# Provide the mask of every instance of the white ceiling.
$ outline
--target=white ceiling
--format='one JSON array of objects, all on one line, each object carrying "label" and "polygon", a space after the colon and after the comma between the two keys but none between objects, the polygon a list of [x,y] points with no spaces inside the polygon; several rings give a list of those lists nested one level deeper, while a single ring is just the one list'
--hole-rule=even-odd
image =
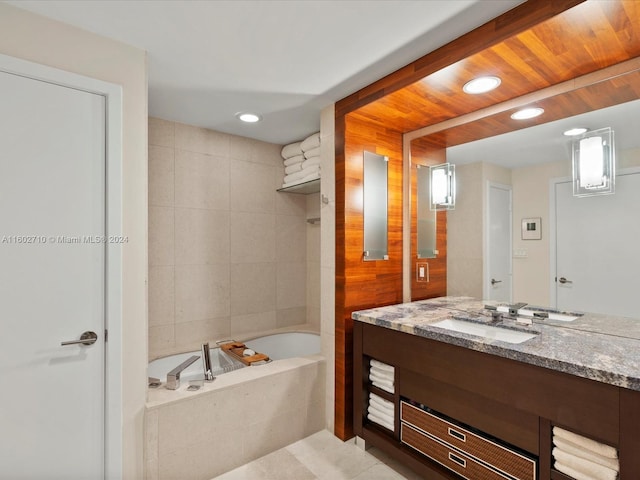
[{"label": "white ceiling", "polygon": [[[296,141],[318,130],[320,110],[512,8],[524,0],[238,0],[234,1],[104,0],[12,0],[8,3],[146,50],[149,64],[149,111],[150,115],[280,144]],[[240,111],[255,111],[264,117],[259,124],[242,124],[233,116]]]},{"label": "white ceiling", "polygon": [[611,126],[614,132],[617,152],[640,147],[640,100],[630,102],[610,107],[516,131],[487,138],[453,147],[447,148],[447,161],[457,165],[483,161],[509,168],[518,168],[534,164],[564,160],[571,163],[571,138],[563,135],[564,131],[576,127],[587,127],[590,131]]}]

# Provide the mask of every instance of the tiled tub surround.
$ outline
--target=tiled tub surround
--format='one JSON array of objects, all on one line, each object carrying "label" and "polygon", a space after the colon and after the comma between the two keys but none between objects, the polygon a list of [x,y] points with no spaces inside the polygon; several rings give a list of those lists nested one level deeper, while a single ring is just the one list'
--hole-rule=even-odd
[{"label": "tiled tub surround", "polygon": [[319,227],[308,225],[305,218],[318,215],[319,195],[306,196],[278,193],[283,174],[281,146],[150,117],[149,122],[149,359],[197,349],[202,342],[216,340],[302,324],[319,331]]},{"label": "tiled tub surround", "polygon": [[194,392],[186,390],[188,382],[173,392],[162,388],[149,390],[145,414],[145,456],[147,480],[207,480],[299,440],[325,427],[325,362],[321,355],[276,360],[266,365],[249,367],[218,376],[214,382],[205,384],[201,390]]},{"label": "tiled tub surround", "polygon": [[513,326],[519,329],[537,332],[537,337],[519,344],[513,344],[461,333],[432,326],[435,322],[454,317],[469,318],[486,323],[490,318],[482,314],[484,304],[493,302],[484,302],[468,297],[442,297],[433,299],[354,312],[352,318],[362,322],[384,327],[494,355],[625,388],[640,391],[640,321],[633,319],[592,314],[587,314],[570,323],[536,319],[531,327]]}]

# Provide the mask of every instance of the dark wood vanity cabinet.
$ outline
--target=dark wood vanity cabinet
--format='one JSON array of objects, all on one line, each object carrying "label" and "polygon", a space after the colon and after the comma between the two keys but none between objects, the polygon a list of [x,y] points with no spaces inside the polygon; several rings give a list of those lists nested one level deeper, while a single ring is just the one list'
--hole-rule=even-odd
[{"label": "dark wood vanity cabinet", "polygon": [[[492,474],[494,470],[503,471],[502,466],[487,472],[480,467],[494,464],[497,453],[492,453],[491,448],[504,448],[507,462],[523,470],[507,471],[514,479],[569,480],[567,476],[552,469],[552,426],[558,426],[619,449],[620,480],[640,480],[640,392],[513,360],[382,327],[354,321],[354,432],[369,444],[377,447],[403,462],[429,480],[460,479],[456,472],[474,480],[509,477]],[[395,408],[394,432],[367,420],[368,397],[371,391],[393,401]],[[390,394],[379,390],[370,384],[368,376],[369,359],[375,359],[395,367],[395,392]],[[469,442],[456,444],[455,438],[448,438],[448,424],[453,426],[455,434],[472,435],[481,452]],[[534,460],[533,477],[527,466],[527,458]],[[429,456],[421,453],[421,448],[429,450]],[[466,463],[463,472],[455,468]]]}]

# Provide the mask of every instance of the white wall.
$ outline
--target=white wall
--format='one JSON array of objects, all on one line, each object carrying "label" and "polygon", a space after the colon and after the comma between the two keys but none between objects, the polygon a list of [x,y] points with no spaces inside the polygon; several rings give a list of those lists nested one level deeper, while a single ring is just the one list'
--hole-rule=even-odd
[{"label": "white wall", "polygon": [[144,51],[5,4],[0,2],[0,53],[120,85],[123,89],[123,234],[130,239],[123,249],[123,379],[123,478],[138,479],[143,476],[143,416],[146,393],[147,333],[146,305],[147,239],[147,98],[146,55]]},{"label": "white wall", "polygon": [[321,196],[325,197],[328,203],[323,203],[321,197],[320,210],[321,221],[320,286],[321,297],[320,304],[320,316],[322,353],[326,360],[326,428],[334,432],[335,368],[335,222],[336,218],[335,209],[335,105],[331,105],[322,110],[321,117]]}]

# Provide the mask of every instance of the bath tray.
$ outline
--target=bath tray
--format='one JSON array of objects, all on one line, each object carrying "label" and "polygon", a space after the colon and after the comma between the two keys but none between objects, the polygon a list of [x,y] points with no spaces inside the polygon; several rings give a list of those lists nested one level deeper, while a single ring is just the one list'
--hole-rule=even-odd
[{"label": "bath tray", "polygon": [[250,356],[244,356],[243,354],[244,350],[248,348],[244,343],[235,341],[233,342],[225,343],[220,345],[220,348],[226,353],[230,355],[234,358],[240,361],[246,365],[250,366],[259,362],[266,363],[270,361],[269,357],[267,355],[260,353],[256,353]]}]

